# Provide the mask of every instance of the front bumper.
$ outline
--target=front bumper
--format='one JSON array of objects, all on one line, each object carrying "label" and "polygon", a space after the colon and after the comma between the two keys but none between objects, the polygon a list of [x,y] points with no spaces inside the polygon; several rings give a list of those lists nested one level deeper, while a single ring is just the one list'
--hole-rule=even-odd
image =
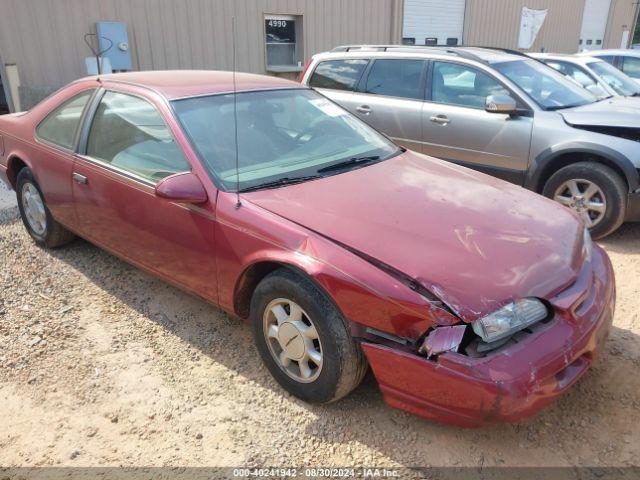
[{"label": "front bumper", "polygon": [[466,427],[477,427],[491,423],[517,421],[536,413],[573,385],[588,369],[601,350],[611,326],[615,303],[615,288],[613,271],[607,255],[598,247],[594,246],[592,261],[585,264],[576,282],[557,296],[549,300],[555,311],[554,318],[540,329],[515,345],[504,348],[484,358],[473,358],[457,353],[446,353],[433,360],[372,343],[361,343],[386,402],[390,405],[439,422]]}]

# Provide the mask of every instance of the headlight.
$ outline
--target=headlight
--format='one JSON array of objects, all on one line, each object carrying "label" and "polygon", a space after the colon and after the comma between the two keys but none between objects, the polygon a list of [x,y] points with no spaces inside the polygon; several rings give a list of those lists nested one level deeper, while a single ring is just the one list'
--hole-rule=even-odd
[{"label": "headlight", "polygon": [[545,318],[548,314],[546,306],[539,300],[534,298],[525,298],[509,304],[497,311],[471,323],[473,330],[484,341],[488,343],[505,338],[520,330]]},{"label": "headlight", "polygon": [[584,257],[586,260],[590,260],[591,258],[593,246],[592,241],[592,239],[588,229],[586,228],[584,229],[583,238],[583,251]]}]

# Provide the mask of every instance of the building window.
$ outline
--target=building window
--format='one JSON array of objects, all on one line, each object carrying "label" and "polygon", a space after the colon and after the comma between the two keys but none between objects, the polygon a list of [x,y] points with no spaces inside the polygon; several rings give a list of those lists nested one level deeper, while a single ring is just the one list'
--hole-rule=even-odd
[{"label": "building window", "polygon": [[592,45],[593,42],[592,39],[588,39],[586,42],[587,45]]},{"label": "building window", "polygon": [[438,39],[435,37],[429,37],[425,38],[425,45],[429,46],[433,46],[438,45]]},{"label": "building window", "polygon": [[602,45],[602,41],[601,39],[597,39],[596,41],[596,45]]},{"label": "building window", "polygon": [[302,17],[298,16],[276,15],[267,15],[265,19],[266,65],[267,63],[267,70],[274,71],[295,71],[302,68],[302,64],[301,60],[302,50],[300,41],[302,37],[301,31]]},{"label": "building window", "polygon": [[452,37],[451,38],[447,38],[446,43],[447,46],[457,46],[458,44],[458,38]]},{"label": "building window", "polygon": [[404,37],[402,40],[402,44],[405,45],[415,45],[415,38],[413,37]]}]

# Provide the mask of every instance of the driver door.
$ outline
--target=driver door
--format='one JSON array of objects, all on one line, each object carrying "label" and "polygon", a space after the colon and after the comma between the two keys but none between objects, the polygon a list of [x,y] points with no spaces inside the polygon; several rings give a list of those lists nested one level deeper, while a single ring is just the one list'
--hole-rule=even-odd
[{"label": "driver door", "polygon": [[484,108],[485,100],[488,95],[513,95],[498,81],[487,73],[468,65],[446,61],[433,61],[429,85],[428,100],[423,107],[423,151],[430,155],[477,169],[516,183],[522,183],[527,168],[533,120],[531,116],[515,116],[486,112]]},{"label": "driver door", "polygon": [[106,91],[98,104],[90,124],[85,129],[86,140],[73,164],[72,187],[79,233],[86,238],[136,265],[151,271],[169,281],[213,301],[217,301],[217,291],[214,248],[214,227],[215,197],[201,205],[178,204],[158,197],[155,193],[155,185],[162,179],[170,175],[191,170],[191,166],[157,108],[141,96],[115,91]]}]

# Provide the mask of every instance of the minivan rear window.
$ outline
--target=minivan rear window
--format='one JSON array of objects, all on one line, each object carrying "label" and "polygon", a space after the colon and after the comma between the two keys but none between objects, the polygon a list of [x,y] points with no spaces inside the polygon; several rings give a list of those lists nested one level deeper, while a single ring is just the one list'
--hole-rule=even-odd
[{"label": "minivan rear window", "polygon": [[354,90],[357,83],[369,60],[359,59],[350,59],[348,60],[339,60],[325,61],[318,64],[309,81],[309,86],[317,88],[322,88],[342,90]]}]

